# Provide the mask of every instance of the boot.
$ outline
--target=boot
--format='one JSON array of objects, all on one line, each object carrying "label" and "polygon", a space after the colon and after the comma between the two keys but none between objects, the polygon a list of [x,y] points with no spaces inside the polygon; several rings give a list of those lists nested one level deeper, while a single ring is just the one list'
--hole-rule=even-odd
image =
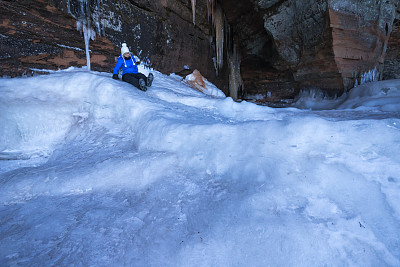
[{"label": "boot", "polygon": [[143,79],[139,79],[139,89],[143,91],[146,91],[147,90],[145,81]]},{"label": "boot", "polygon": [[150,87],[151,87],[154,77],[155,76],[151,73],[150,73],[147,78],[147,86]]}]

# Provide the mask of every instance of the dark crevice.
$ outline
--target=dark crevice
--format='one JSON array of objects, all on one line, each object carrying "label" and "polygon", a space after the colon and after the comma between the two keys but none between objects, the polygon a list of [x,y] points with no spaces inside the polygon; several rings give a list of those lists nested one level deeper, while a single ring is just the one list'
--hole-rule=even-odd
[{"label": "dark crevice", "polygon": [[148,6],[142,5],[140,4],[135,1],[130,0],[129,3],[134,6],[136,6],[136,7],[146,11],[149,12],[153,12],[152,10],[147,7]]}]

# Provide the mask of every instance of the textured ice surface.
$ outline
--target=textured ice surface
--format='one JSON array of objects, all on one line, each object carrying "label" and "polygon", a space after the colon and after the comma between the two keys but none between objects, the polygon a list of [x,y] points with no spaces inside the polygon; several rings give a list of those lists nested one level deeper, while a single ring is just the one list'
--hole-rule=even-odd
[{"label": "textured ice surface", "polygon": [[82,71],[73,69],[39,77],[4,79],[0,80],[0,266],[290,266],[400,266],[400,129],[398,91],[400,81],[380,82],[359,86],[345,99],[325,101],[320,98],[319,111],[310,110],[305,97],[299,101],[306,109],[274,109],[245,102],[236,103],[229,98],[216,98],[204,95],[188,87],[176,75],[166,76],[156,72],[153,86],[145,93],[124,82],[112,80],[110,74]]}]

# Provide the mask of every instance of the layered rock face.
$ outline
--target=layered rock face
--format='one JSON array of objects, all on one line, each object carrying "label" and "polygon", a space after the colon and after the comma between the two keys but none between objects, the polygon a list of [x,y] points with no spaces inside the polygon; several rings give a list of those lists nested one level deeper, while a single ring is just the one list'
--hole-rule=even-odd
[{"label": "layered rock face", "polygon": [[390,36],[388,43],[384,66],[383,79],[400,79],[400,5],[397,7],[396,18],[393,24],[393,29]]},{"label": "layered rock face", "polygon": [[[164,73],[190,73],[190,69],[197,69],[211,81],[222,89],[227,91],[227,81],[224,75],[216,76],[213,60],[214,52],[209,36],[209,26],[206,2],[199,1],[196,7],[196,25],[193,25],[192,9],[189,1],[170,0],[154,1],[141,0],[133,1],[122,1],[101,0],[89,1],[90,17],[99,25],[93,25],[98,33],[95,41],[90,41],[92,70],[105,71],[110,72],[115,64],[115,59],[120,53],[120,46],[122,42],[126,42],[134,54],[138,55],[143,63]],[[86,66],[85,45],[82,33],[76,30],[77,20],[84,15],[82,4],[87,1],[73,0],[18,0],[16,1],[0,1],[0,58],[1,76],[7,75],[12,77],[39,71],[35,69],[62,69],[71,66]]]},{"label": "layered rock face", "polygon": [[[36,72],[40,69],[55,69],[86,65],[84,37],[77,29],[76,24],[84,16],[89,16],[97,33],[96,41],[90,41],[92,70],[111,72],[122,42],[127,42],[132,52],[141,58],[143,63],[164,73],[190,74],[193,69],[198,69],[202,75],[232,97],[265,103],[285,104],[293,100],[300,90],[321,89],[332,95],[339,95],[361,81],[361,76],[369,70],[376,69],[381,78],[395,77],[400,69],[398,54],[398,25],[393,23],[399,0],[221,0],[217,1],[205,0],[190,1],[186,0],[120,0],[116,1],[106,0],[18,0],[14,1],[0,1],[0,75],[15,76]],[[225,21],[225,28],[211,25],[207,3],[221,7]],[[215,37],[216,31],[230,33],[225,38],[223,55],[219,57],[223,61],[217,75],[216,68],[220,46]],[[82,3],[88,3],[87,11],[83,12]],[[385,71],[383,67],[387,50],[388,54]]]},{"label": "layered rock face", "polygon": [[[30,75],[33,71],[32,69],[61,69],[73,66],[81,66],[86,65],[85,48],[82,35],[76,29],[76,20],[70,15],[63,12],[55,7],[44,1],[36,1],[27,0],[23,1],[0,1],[0,14],[1,18],[0,31],[0,57],[1,75],[6,75],[11,77],[18,76],[22,74]],[[95,70],[109,71],[111,65],[114,64],[114,56],[118,51],[113,43],[110,42],[107,38],[99,37],[96,42],[92,42],[91,47],[92,51],[91,60]]]},{"label": "layered rock face", "polygon": [[379,76],[382,77],[386,52],[389,39],[395,17],[396,5],[398,1],[355,1],[348,3],[338,0],[331,0],[330,3],[329,15],[331,23],[333,40],[333,47],[335,55],[335,61],[342,76],[345,90],[352,88],[355,81],[360,82],[360,76],[365,72],[376,68]]},{"label": "layered rock face", "polygon": [[[241,41],[240,49],[242,58],[241,70],[245,89],[245,99],[269,102],[276,102],[293,99],[300,89],[321,89],[332,95],[338,95],[353,87],[356,81],[360,82],[362,74],[376,68],[377,72],[382,74],[385,53],[393,23],[396,5],[398,1],[340,0],[247,0],[247,10],[239,11],[229,7],[236,5],[234,0],[222,0],[228,21]],[[263,31],[259,29],[262,23]]]}]

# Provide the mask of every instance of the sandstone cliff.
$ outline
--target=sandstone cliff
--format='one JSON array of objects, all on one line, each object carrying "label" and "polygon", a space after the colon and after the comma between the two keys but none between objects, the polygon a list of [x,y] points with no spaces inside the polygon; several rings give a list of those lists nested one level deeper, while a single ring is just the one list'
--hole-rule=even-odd
[{"label": "sandstone cliff", "polygon": [[[142,0],[94,0],[90,1],[70,0],[18,0],[14,1],[0,1],[0,75],[15,76],[23,74],[30,75],[40,69],[54,69],[86,65],[83,36],[76,28],[77,19],[89,13],[98,34],[95,41],[90,42],[92,70],[110,72],[119,53],[119,47],[122,42],[127,42],[133,52],[141,58],[143,63],[165,73],[187,74],[196,69],[228,95],[238,98],[267,103],[286,103],[292,101],[301,89],[320,88],[332,95],[340,94],[353,87],[355,81],[359,82],[363,73],[376,68],[380,76],[389,78],[398,76],[400,68],[398,57],[398,23],[393,24],[399,0],[244,0],[240,1],[230,0],[211,1],[165,0],[156,1]],[[221,12],[219,25],[213,25],[209,7],[210,3]],[[82,2],[88,2],[88,11],[84,14],[80,11]],[[223,47],[216,37],[219,30],[224,37]],[[217,76],[216,67],[222,62]],[[386,51],[388,56],[384,70]]]},{"label": "sandstone cliff", "polygon": [[400,79],[400,4],[397,8],[395,21],[394,21],[391,34],[388,42],[387,49],[384,66],[383,79]]},{"label": "sandstone cliff", "polygon": [[[208,16],[206,3],[198,4],[196,10],[198,14],[196,26],[193,25],[191,5],[186,1],[113,1],[106,0],[102,1],[90,1],[91,14],[100,24],[100,32],[95,41],[90,42],[92,70],[111,71],[115,63],[115,58],[120,52],[119,48],[122,42],[127,42],[132,52],[141,58],[142,63],[154,68],[164,73],[172,73],[187,72],[185,66],[194,69],[199,69],[204,75],[222,88],[226,89],[227,83],[222,74],[217,80],[213,62],[213,51],[210,44]],[[60,1],[44,0],[19,0],[15,1],[0,1],[0,58],[1,74],[13,77],[34,72],[32,69],[55,69],[86,65],[84,40],[82,35],[76,28],[81,1],[77,0],[64,0]]]},{"label": "sandstone cliff", "polygon": [[[240,40],[240,48],[242,59],[242,76],[247,99],[258,99],[258,101],[277,102],[283,99],[290,100],[300,89],[315,88],[322,89],[332,95],[340,94],[352,88],[356,82],[360,82],[362,74],[376,68],[382,76],[384,59],[390,34],[393,28],[393,22],[398,1],[340,0],[264,0],[260,1],[252,0],[241,1],[246,8],[235,9],[231,7],[236,5],[234,0],[223,0],[222,2],[229,22]],[[399,46],[394,41],[391,46]]]}]

